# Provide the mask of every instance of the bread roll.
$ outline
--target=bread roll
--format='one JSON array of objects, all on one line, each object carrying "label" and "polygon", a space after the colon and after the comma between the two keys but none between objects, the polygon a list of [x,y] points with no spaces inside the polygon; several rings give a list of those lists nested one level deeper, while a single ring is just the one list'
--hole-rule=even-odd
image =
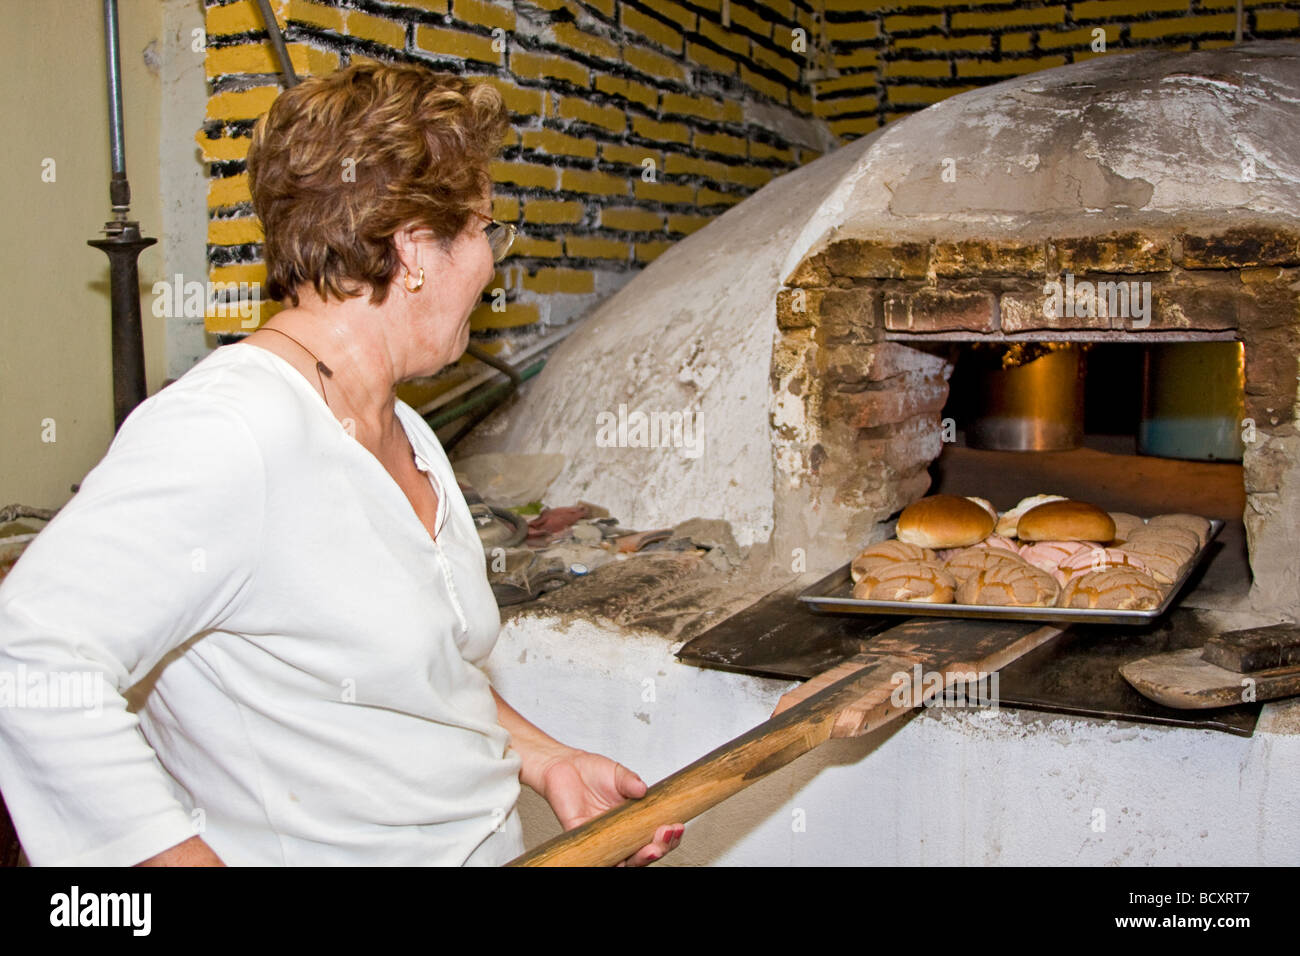
[{"label": "bread roll", "polygon": [[1145,526],[1145,522],[1141,517],[1127,513],[1119,512],[1109,512],[1110,516],[1115,524],[1116,528],[1114,542],[1120,542],[1125,541],[1132,532]]},{"label": "bread roll", "polygon": [[1054,577],[1063,585],[1077,577],[1090,573],[1117,568],[1129,568],[1144,573],[1148,573],[1147,565],[1135,554],[1116,548],[1090,547],[1086,546],[1079,551],[1062,561],[1054,573]]},{"label": "bread roll", "polygon": [[1051,501],[1034,507],[1022,515],[1017,526],[1017,536],[1022,541],[1071,541],[1108,542],[1114,539],[1115,525],[1108,513],[1094,505],[1084,502],[1072,500]]},{"label": "bread roll", "polygon": [[1136,558],[1145,565],[1150,576],[1163,585],[1171,584],[1179,578],[1190,559],[1185,556],[1185,552],[1175,544],[1159,541],[1137,542],[1131,540],[1125,543],[1120,550]]},{"label": "bread roll", "polygon": [[1048,574],[1022,561],[1017,563],[999,562],[968,577],[957,586],[956,603],[1022,607],[1029,606],[1054,606],[1060,590],[1056,580]]},{"label": "bread roll", "polygon": [[901,562],[933,561],[935,557],[934,551],[892,539],[871,545],[854,558],[850,566],[851,579],[857,583],[869,569],[878,564],[889,564]]},{"label": "bread roll", "polygon": [[1129,542],[1144,541],[1166,541],[1176,545],[1187,552],[1188,558],[1194,555],[1200,550],[1201,542],[1196,533],[1185,528],[1168,525],[1153,526],[1148,524],[1144,528],[1134,532],[1128,540]]},{"label": "bread roll", "polygon": [[995,520],[985,508],[969,499],[950,495],[935,495],[921,499],[904,509],[898,520],[896,534],[899,540],[927,548],[958,548],[973,545],[985,539],[994,530]]},{"label": "bread roll", "polygon": [[895,562],[874,566],[853,588],[853,597],[860,600],[903,601],[925,603],[951,603],[957,584],[949,574],[932,562]]},{"label": "bread roll", "polygon": [[990,501],[980,497],[970,496],[966,496],[967,500],[971,501],[979,505],[987,511],[996,523],[999,514]]},{"label": "bread roll", "polygon": [[1099,608],[1123,610],[1150,610],[1158,606],[1163,598],[1163,592],[1157,581],[1147,574],[1130,568],[1114,568],[1107,570],[1090,572],[1071,579],[1061,594],[1059,606],[1073,608]]},{"label": "bread roll", "polygon": [[1200,547],[1204,547],[1209,541],[1211,526],[1210,520],[1197,515],[1182,513],[1156,515],[1147,521],[1147,527],[1155,528],[1166,527],[1175,527],[1190,531],[1197,535]]},{"label": "bread roll", "polygon": [[1062,561],[1081,551],[1089,550],[1089,544],[1076,541],[1044,541],[1040,542],[1027,542],[1021,545],[1018,552],[1022,559],[1043,571],[1054,573]]},{"label": "bread roll", "polygon": [[1021,500],[1016,506],[999,517],[995,530],[997,534],[1007,537],[1016,537],[1019,518],[1027,511],[1038,505],[1052,501],[1065,500],[1063,496],[1045,494],[1027,497]]},{"label": "bread roll", "polygon": [[1023,563],[1018,556],[999,549],[974,546],[960,551],[943,564],[943,568],[959,583],[978,572],[995,566],[1001,563],[1010,564]]}]

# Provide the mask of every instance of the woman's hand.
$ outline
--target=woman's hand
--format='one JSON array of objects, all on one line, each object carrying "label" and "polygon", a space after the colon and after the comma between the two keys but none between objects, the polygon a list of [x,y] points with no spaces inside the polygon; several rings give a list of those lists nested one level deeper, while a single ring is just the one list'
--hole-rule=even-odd
[{"label": "woman's hand", "polygon": [[[637,774],[608,758],[597,754],[569,748],[564,752],[549,759],[540,769],[538,790],[551,806],[565,830],[570,830],[624,802],[644,796],[647,786]],[[685,824],[659,826],[652,841],[618,866],[642,866],[659,859],[680,844]]]}]

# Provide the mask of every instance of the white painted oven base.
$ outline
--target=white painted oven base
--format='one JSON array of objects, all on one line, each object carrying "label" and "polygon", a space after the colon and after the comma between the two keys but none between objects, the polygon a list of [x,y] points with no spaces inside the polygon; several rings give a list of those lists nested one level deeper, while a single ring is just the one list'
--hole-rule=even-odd
[{"label": "white painted oven base", "polygon": [[[927,711],[862,739],[831,741],[689,822],[682,846],[663,862],[674,865],[912,865],[940,864],[1077,865],[1297,865],[1300,861],[1300,701],[1267,705],[1252,739],[1221,733],[1019,711]],[[496,689],[521,713],[561,741],[612,756],[653,783],[765,720],[791,682],[750,677],[681,664],[672,655],[678,646],[658,637],[580,621],[522,617],[506,623],[487,668]],[[561,831],[546,802],[525,787],[520,805],[526,844],[531,848]]]}]

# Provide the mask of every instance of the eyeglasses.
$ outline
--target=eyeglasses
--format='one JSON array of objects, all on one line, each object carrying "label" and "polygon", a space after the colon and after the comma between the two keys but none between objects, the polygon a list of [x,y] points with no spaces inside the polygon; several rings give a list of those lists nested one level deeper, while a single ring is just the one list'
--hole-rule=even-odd
[{"label": "eyeglasses", "polygon": [[472,214],[479,217],[489,224],[485,230],[494,258],[494,262],[499,262],[505,257],[512,245],[517,233],[516,227],[512,224],[500,222],[474,210],[470,210]]}]

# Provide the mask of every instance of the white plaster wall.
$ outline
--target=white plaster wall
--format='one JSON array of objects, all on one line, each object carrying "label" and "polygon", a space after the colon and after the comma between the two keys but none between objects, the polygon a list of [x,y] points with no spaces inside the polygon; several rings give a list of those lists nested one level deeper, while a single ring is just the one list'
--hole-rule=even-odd
[{"label": "white plaster wall", "polygon": [[[206,238],[208,181],[195,136],[203,122],[207,104],[207,90],[204,49],[194,50],[194,29],[204,33],[203,0],[164,0],[161,35],[150,65],[161,78],[161,112],[159,154],[162,215],[163,281],[174,282],[178,273],[184,282],[207,282]],[[166,319],[166,376],[177,379],[210,352],[202,317],[173,316]],[[147,287],[142,299],[142,310],[151,310],[154,298]]]},{"label": "white plaster wall", "polygon": [[[693,516],[728,519],[741,547],[770,538],[773,525],[772,445],[769,422],[769,371],[776,327],[775,300],[790,261],[802,257],[803,236],[819,236],[832,226],[839,209],[824,203],[874,140],[874,133],[773,181],[701,230],[673,246],[588,316],[511,406],[489,418],[458,452],[563,453],[568,462],[548,492],[548,503],[590,501],[608,508],[627,528],[667,527]],[[703,436],[702,454],[693,458],[677,447],[605,447],[597,445],[597,416],[604,411],[618,416],[620,404],[632,411],[688,414],[696,417]]]},{"label": "white plaster wall", "polygon": [[[674,865],[900,865],[955,864],[1042,865],[1300,865],[1300,702],[1266,706],[1255,735],[1248,739],[1212,732],[1014,711],[927,711],[862,739],[831,741],[691,821],[682,846],[664,861]],[[671,656],[678,646],[658,637],[621,633],[583,621],[564,627],[558,619],[531,618],[508,621],[487,667],[496,690],[530,720],[565,743],[608,754],[654,783],[763,721],[792,682],[753,678],[681,664]],[[531,848],[561,831],[547,804],[525,787],[521,805],[526,843]],[[1105,831],[1093,830],[1096,809],[1104,813]],[[804,832],[794,830],[795,810],[803,811]],[[644,700],[647,680],[653,681],[654,700]]]}]

